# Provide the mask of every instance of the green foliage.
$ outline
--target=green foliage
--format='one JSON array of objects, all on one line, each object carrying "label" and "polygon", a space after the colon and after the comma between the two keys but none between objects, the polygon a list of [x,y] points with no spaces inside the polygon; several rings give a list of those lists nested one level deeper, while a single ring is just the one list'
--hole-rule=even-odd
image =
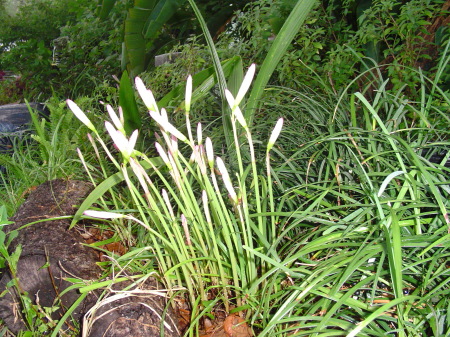
[{"label": "green foliage", "polygon": [[[117,10],[112,13],[107,20],[101,21],[93,15],[91,10],[86,2],[72,1],[56,1],[33,1],[19,10],[18,14],[1,23],[0,36],[0,43],[3,49],[0,54],[0,68],[19,74],[27,85],[23,93],[24,97],[33,100],[39,99],[44,100],[51,96],[53,90],[57,92],[64,97],[75,94],[80,95],[90,93],[107,78],[120,73],[120,46],[118,38],[121,34],[119,24],[124,5],[117,6]],[[22,30],[16,29],[16,25],[23,26]]]},{"label": "green foliage", "polygon": [[[156,53],[162,53],[169,50],[173,45],[172,41],[166,40],[184,41],[194,32],[198,33],[200,29],[197,21],[192,20],[193,14],[185,0],[136,0],[128,10],[124,25],[124,31],[122,57],[122,69],[126,68],[132,77],[136,76],[145,70],[152,67],[152,60]],[[235,10],[244,6],[249,0],[238,0],[225,6],[219,1],[196,1],[196,5],[203,14],[208,16],[207,30],[214,36],[218,35]],[[116,1],[99,1],[98,15],[103,19],[107,18]]]},{"label": "green foliage", "polygon": [[[441,10],[442,2],[409,1],[405,2],[385,1],[375,1],[364,7],[365,1],[348,2],[336,1],[320,2],[309,15],[275,70],[276,75],[270,80],[272,84],[298,89],[304,85],[315,86],[321,91],[324,87],[320,81],[327,83],[337,93],[348,83],[348,79],[356,77],[361,71],[372,67],[373,61],[362,59],[369,56],[376,62],[386,65],[384,71],[391,77],[394,91],[400,88],[403,83],[410,83],[410,87],[420,79],[409,78],[414,72],[409,72],[409,67],[417,68],[419,65],[431,78],[433,73],[430,68],[437,63],[435,58],[430,60],[434,39],[429,39],[426,29],[432,21],[440,16],[445,16],[445,12]],[[235,16],[226,33],[222,35],[217,47],[226,58],[228,53],[241,55],[243,59],[261,64],[273,40],[278,34],[281,22],[286,19],[292,4],[288,1],[277,1],[259,0],[251,3]],[[359,85],[365,87],[364,83],[355,83],[355,89]]]},{"label": "green foliage", "polygon": [[123,113],[125,131],[126,131],[129,136],[135,130],[141,128],[142,122],[140,114],[138,110],[137,104],[135,99],[133,87],[129,77],[127,71],[124,71],[121,78],[119,90],[119,104],[122,109]]},{"label": "green foliage", "polygon": [[17,74],[21,75],[23,80],[27,83],[26,90],[22,93],[27,97],[38,96],[41,90],[46,87],[50,90],[49,82],[58,74],[57,70],[51,66],[52,54],[52,40],[59,36],[61,27],[72,21],[76,18],[76,12],[74,7],[77,2],[72,0],[67,2],[52,0],[39,1],[31,0],[23,3],[18,9],[17,13],[13,15],[3,14],[3,20],[0,20],[0,68],[6,70],[12,71]]},{"label": "green foliage", "polygon": [[13,47],[13,44],[30,40],[42,41],[45,45],[49,45],[52,39],[58,37],[59,33],[59,28],[64,25],[69,21],[74,19],[74,13],[70,10],[75,2],[74,0],[66,2],[51,0],[45,0],[41,1],[33,0],[22,2],[17,12],[14,16],[3,12],[3,19],[0,23],[1,36],[0,41],[2,44],[0,51]]},{"label": "green foliage", "polygon": [[439,15],[446,15],[440,11],[443,2],[428,2],[412,0],[405,3],[400,1],[374,1],[372,6],[358,17],[360,26],[355,36],[358,43],[372,44],[376,50],[371,53],[366,50],[361,50],[366,56],[371,57],[378,63],[386,64],[387,72],[392,79],[394,90],[406,84],[412,89],[419,80],[418,78],[412,78],[416,73],[409,70],[410,66],[414,68],[420,65],[432,63],[430,49],[435,41],[425,39],[428,34],[427,27],[431,25],[431,21]]},{"label": "green foliage", "polygon": [[[450,97],[441,84],[447,81],[450,44],[444,27],[435,37],[441,48],[437,58],[427,54],[432,43],[425,31],[432,19],[442,14],[439,2],[409,1],[321,1],[300,25],[297,14],[306,12],[312,2],[258,0],[238,12],[219,40],[215,42],[201,16],[203,3],[198,4],[197,14],[209,47],[193,36],[172,50],[182,53],[174,62],[142,74],[157,96],[159,105],[140,89],[152,118],[143,122],[139,134],[158,143],[155,149],[147,143],[136,144],[133,122],[139,121],[125,73],[120,90],[98,78],[103,70],[112,74],[117,53],[113,42],[121,41],[120,23],[127,8],[121,1],[103,13],[100,21],[89,11],[78,13],[79,23],[67,26],[68,48],[62,51],[60,70],[76,79],[72,93],[88,92],[100,81],[93,98],[77,100],[93,124],[89,126],[95,140],[86,143],[72,117],[57,113],[50,122],[35,121],[37,148],[12,158],[7,171],[16,166],[28,180],[35,162],[49,164],[48,177],[73,173],[67,168],[75,146],[89,145],[80,151],[81,164],[97,188],[82,204],[74,222],[85,214],[107,218],[103,226],[111,226],[122,240],[138,247],[117,262],[150,274],[156,267],[172,294],[185,287],[193,318],[186,334],[196,335],[200,318],[213,315],[215,307],[244,315],[258,336],[323,335],[383,336],[394,333],[400,336],[445,335],[449,328],[448,215],[448,153],[439,165],[429,160],[433,152],[448,151]],[[120,104],[132,101],[130,129],[118,117],[108,130],[115,148],[98,126],[104,119],[93,102],[107,94],[106,101],[115,106],[121,90]],[[250,98],[235,102],[242,76],[242,66],[254,61],[261,66],[252,89]],[[168,51],[178,36],[170,29],[184,26],[168,19],[163,26],[173,40],[165,46],[156,44],[145,52]],[[279,116],[284,116],[284,129],[276,143],[265,145]],[[193,91],[184,96],[186,74],[193,73]],[[234,97],[224,106],[224,77]],[[15,199],[15,189],[9,184],[8,195]],[[107,214],[86,211],[94,206]],[[195,136],[193,124],[202,122]],[[159,136],[149,136],[157,125]],[[211,140],[216,150],[206,149]],[[75,132],[60,133],[73,126]],[[229,129],[223,121],[230,116]],[[98,58],[98,69],[91,65]],[[430,67],[417,70],[424,63]],[[187,9],[181,5],[178,14]]]},{"label": "green foliage", "polygon": [[[80,179],[84,171],[82,164],[77,157],[77,148],[83,149],[85,145],[89,144],[85,134],[71,114],[67,114],[64,103],[54,96],[46,105],[50,112],[47,120],[35,111],[30,112],[33,121],[30,132],[23,135],[13,137],[13,147],[11,153],[0,153],[0,165],[3,169],[0,173],[0,193],[3,197],[3,201],[9,213],[13,213],[23,201],[30,188],[52,179],[76,177]],[[95,99],[85,99],[78,99],[79,104],[88,109],[96,108]],[[93,120],[98,121],[94,116]]]},{"label": "green foliage", "polygon": [[[377,78],[378,91],[370,103],[362,93],[345,92],[338,96],[321,97],[318,92],[300,93],[290,91],[288,96],[293,114],[286,120],[285,129],[276,143],[272,137],[267,146],[259,147],[236,105],[232,105],[232,120],[237,162],[223,166],[220,159],[213,156],[210,140],[204,132],[192,133],[189,118],[191,113],[188,92],[185,106],[187,135],[181,134],[169,121],[162,110],[160,115],[146,90],[138,89],[161,130],[157,148],[160,158],[151,158],[133,149],[131,138],[125,142],[110,133],[124,161],[115,161],[116,173],[107,177],[80,208],[79,215],[120,182],[126,182],[129,196],[126,203],[115,208],[105,205],[106,214],[86,211],[86,215],[137,224],[137,244],[154,249],[159,269],[169,289],[184,285],[190,300],[193,320],[187,334],[195,334],[196,322],[222,302],[226,309],[237,305],[233,312],[244,311],[258,336],[309,335],[325,331],[353,336],[384,336],[395,329],[400,336],[427,334],[443,335],[448,328],[448,270],[447,266],[449,239],[446,215],[448,193],[446,185],[448,169],[441,165],[431,163],[423,155],[422,149],[440,145],[448,146],[448,128],[440,129],[429,122],[446,116],[442,104],[450,101],[430,79],[422,77],[422,100],[418,102],[406,99],[407,89],[393,95],[386,89],[388,80]],[[308,139],[298,127],[294,112],[307,116],[304,120],[313,136]],[[273,104],[276,113],[285,114],[285,105]],[[109,158],[116,157],[106,146]],[[246,139],[246,146],[241,146],[239,139]],[[105,142],[98,136],[97,141],[104,146]]]},{"label": "green foliage", "polygon": [[15,78],[7,79],[5,78],[0,81],[0,103],[1,105],[13,103],[21,101],[24,89],[25,89],[25,82],[20,78]]}]

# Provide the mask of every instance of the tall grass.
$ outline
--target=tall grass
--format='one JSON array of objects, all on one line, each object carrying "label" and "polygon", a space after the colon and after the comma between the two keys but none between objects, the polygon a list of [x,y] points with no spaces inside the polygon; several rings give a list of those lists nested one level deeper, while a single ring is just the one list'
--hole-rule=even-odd
[{"label": "tall grass", "polygon": [[0,194],[9,214],[13,213],[23,200],[29,189],[46,181],[64,177],[80,176],[83,172],[83,168],[80,162],[76,158],[76,144],[80,142],[82,132],[80,123],[73,123],[75,120],[73,115],[66,113],[65,105],[54,98],[47,103],[49,114],[48,118],[44,118],[29,106],[29,110],[32,122],[29,128],[20,134],[14,133],[8,136],[12,140],[11,151],[0,153],[0,165],[2,169],[0,173]]},{"label": "tall grass", "polygon": [[[360,93],[342,95],[333,113],[322,110],[324,100],[303,97],[299,92],[298,110],[311,113],[311,129],[315,129],[318,135],[309,142],[298,144],[299,149],[288,158],[280,151],[286,163],[276,168],[287,193],[291,199],[297,199],[305,213],[316,218],[312,223],[305,217],[290,227],[283,237],[296,238],[297,245],[289,245],[299,266],[306,265],[308,273],[292,280],[292,302],[274,315],[273,324],[284,323],[286,328],[281,332],[299,335],[340,335],[345,331],[351,336],[382,335],[393,333],[400,336],[432,335],[441,336],[448,334],[448,298],[450,275],[447,262],[449,233],[447,210],[448,188],[448,169],[444,165],[449,156],[444,156],[439,164],[430,162],[428,149],[434,152],[448,151],[448,130],[441,125],[449,98],[437,87],[438,79],[430,80],[422,77],[420,101],[410,101],[406,92],[391,93],[386,88],[387,81],[380,79],[380,85],[371,102]],[[295,146],[290,142],[285,144],[287,150]],[[262,334],[272,325],[268,322]],[[306,226],[310,231],[302,231]]]}]

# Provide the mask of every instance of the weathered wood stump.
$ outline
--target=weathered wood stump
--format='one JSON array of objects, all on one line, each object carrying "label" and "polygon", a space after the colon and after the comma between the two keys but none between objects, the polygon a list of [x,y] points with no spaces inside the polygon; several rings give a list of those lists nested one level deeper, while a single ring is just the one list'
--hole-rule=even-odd
[{"label": "weathered wood stump", "polygon": [[[59,295],[71,284],[64,279],[71,276],[87,280],[98,280],[102,271],[96,263],[99,258],[97,253],[92,249],[83,245],[83,239],[77,230],[69,230],[70,219],[50,220],[56,217],[74,214],[74,205],[80,204],[92,188],[90,183],[79,181],[54,180],[43,184],[30,194],[25,203],[20,208],[11,220],[15,222],[3,229],[6,233],[19,229],[19,234],[12,242],[9,249],[12,253],[18,245],[22,245],[22,252],[17,267],[17,277],[22,292],[27,292],[32,301],[37,302],[43,307],[58,305],[61,309],[54,313],[53,319],[58,319],[64,314],[64,308],[69,308],[80,295],[74,290],[66,292],[63,296]],[[165,327],[164,336],[179,336],[175,322],[169,319],[161,324],[161,316],[165,307],[165,299],[160,296],[131,296],[99,306],[99,310],[92,311],[90,337],[149,336],[160,336],[160,325]],[[0,283],[0,291],[8,290],[4,296],[0,298],[0,317],[12,332],[17,333],[26,329],[19,305],[17,290],[6,286],[11,279],[10,271],[4,271]],[[93,293],[88,296],[72,315],[76,319],[81,319],[97,301],[98,294]],[[157,282],[152,280],[148,286],[153,287],[157,286]],[[165,318],[173,316],[173,312],[169,309]],[[51,219],[46,221],[34,222],[46,219]]]}]

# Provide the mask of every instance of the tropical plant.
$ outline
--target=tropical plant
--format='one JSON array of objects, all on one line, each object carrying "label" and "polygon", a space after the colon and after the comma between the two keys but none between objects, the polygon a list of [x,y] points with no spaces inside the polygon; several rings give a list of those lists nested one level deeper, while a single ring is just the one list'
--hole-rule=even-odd
[{"label": "tropical plant", "polygon": [[[129,74],[134,77],[150,67],[157,52],[161,54],[170,50],[174,42],[186,40],[192,34],[199,32],[196,22],[192,20],[193,16],[185,0],[135,0],[133,6],[128,9],[127,16],[124,23],[124,32],[122,58],[122,68],[127,69]],[[195,1],[204,14],[208,13],[208,29],[214,37],[222,31],[223,27],[237,9],[242,8],[249,0],[237,0],[225,7],[220,1],[201,1]],[[106,19],[116,4],[116,0],[99,0],[97,15],[102,19]]]}]

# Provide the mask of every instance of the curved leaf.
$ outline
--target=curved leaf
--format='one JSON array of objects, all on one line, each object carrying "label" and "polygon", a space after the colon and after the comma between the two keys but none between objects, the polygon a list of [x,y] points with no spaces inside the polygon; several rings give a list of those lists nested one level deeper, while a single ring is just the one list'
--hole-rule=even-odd
[{"label": "curved leaf", "polygon": [[[119,183],[124,181],[124,176],[122,172],[117,172],[104,180],[90,193],[82,203],[75,214],[71,223],[70,228],[72,228],[82,216],[84,212],[100,199],[106,192]],[[163,161],[158,157],[148,159],[157,167],[163,165]],[[140,164],[144,169],[148,169],[152,166],[146,161],[141,161]],[[131,174],[133,170],[130,166],[127,170],[128,173]]]},{"label": "curved leaf", "polygon": [[115,4],[116,0],[99,0],[99,4],[97,9],[97,13],[98,17],[102,20],[105,20],[109,15],[111,11]]},{"label": "curved leaf", "polygon": [[124,55],[123,60],[127,60],[127,64],[122,64],[122,68],[126,66],[131,77],[134,77],[145,69],[146,40],[143,33],[145,25],[156,4],[156,0],[135,0],[134,7],[129,9],[125,22],[124,35]]},{"label": "curved leaf", "polygon": [[248,125],[252,124],[253,117],[263,92],[273,72],[301,26],[317,1],[315,0],[299,0],[290,14],[273,43],[262,65],[254,83],[248,102],[247,106],[244,112],[244,116]]},{"label": "curved leaf", "polygon": [[156,5],[150,15],[144,27],[144,37],[147,39],[152,39],[156,38],[159,32],[162,27],[175,13],[179,7],[185,0],[160,0]]},{"label": "curved leaf", "polygon": [[138,107],[135,98],[134,90],[129,76],[127,71],[125,70],[121,77],[119,91],[119,104],[123,110],[124,122],[124,126],[127,134],[130,135],[135,129],[140,129],[142,122]]}]

